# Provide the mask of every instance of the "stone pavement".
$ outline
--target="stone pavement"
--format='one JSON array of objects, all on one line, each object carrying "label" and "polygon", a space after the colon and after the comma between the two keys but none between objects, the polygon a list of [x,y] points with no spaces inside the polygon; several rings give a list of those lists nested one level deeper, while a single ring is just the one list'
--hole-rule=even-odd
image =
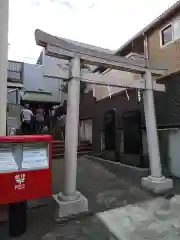
[{"label": "stone pavement", "polygon": [[154,240],[152,239],[161,240],[180,240],[180,194],[168,200],[161,197],[156,199],[133,205],[128,205],[122,208],[118,208],[102,213],[97,214],[99,218],[109,230],[110,235],[111,239],[126,240]]},{"label": "stone pavement", "polygon": [[[38,239],[51,240],[66,240],[70,239],[85,240],[92,239],[104,240],[108,239],[108,235],[95,216],[96,213],[111,209],[142,202],[153,199],[153,197],[141,189],[140,188],[140,180],[142,173],[116,165],[93,161],[84,157],[80,157],[78,161],[77,189],[87,197],[89,201],[89,209],[93,212],[94,216],[89,216],[62,224],[57,224],[53,221],[53,217],[56,207],[54,200],[52,198],[43,200],[30,202],[30,206],[37,205],[41,205],[43,206],[31,209],[28,213],[28,228],[26,233],[22,236],[15,239],[20,240],[34,240]],[[53,160],[53,193],[56,193],[62,190],[63,174],[63,159]],[[7,235],[7,230],[5,227],[0,229],[0,239],[3,240],[10,239]]]}]

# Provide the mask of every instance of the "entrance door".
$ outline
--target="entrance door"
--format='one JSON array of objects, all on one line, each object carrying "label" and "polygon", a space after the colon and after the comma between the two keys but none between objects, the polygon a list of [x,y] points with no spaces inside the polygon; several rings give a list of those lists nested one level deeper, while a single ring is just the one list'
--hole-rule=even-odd
[{"label": "entrance door", "polygon": [[114,109],[107,111],[104,115],[104,126],[105,142],[105,149],[108,150],[116,150],[116,113],[115,109]]},{"label": "entrance door", "polygon": [[124,153],[127,154],[140,154],[142,149],[142,143],[141,128],[140,130],[141,124],[141,119],[140,112],[138,111],[128,111],[130,112],[125,112],[123,115],[123,128],[124,146]]}]

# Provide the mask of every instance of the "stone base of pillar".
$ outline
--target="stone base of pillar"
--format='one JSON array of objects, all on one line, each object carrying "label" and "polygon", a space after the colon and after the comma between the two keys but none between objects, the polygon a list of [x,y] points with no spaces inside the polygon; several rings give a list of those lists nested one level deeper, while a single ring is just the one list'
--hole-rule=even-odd
[{"label": "stone base of pillar", "polygon": [[69,199],[67,198],[61,193],[54,195],[53,196],[55,200],[57,203],[58,207],[56,215],[56,222],[61,221],[62,218],[66,218],[71,217],[75,215],[77,215],[88,212],[88,201],[86,197],[81,194],[82,193],[77,192],[74,196]]},{"label": "stone base of pillar", "polygon": [[173,183],[172,179],[169,179],[164,177],[156,178],[151,176],[147,176],[149,177],[143,178],[141,179],[141,183],[142,187],[143,187],[147,189],[156,194],[161,194],[166,193],[172,189],[173,187]]}]

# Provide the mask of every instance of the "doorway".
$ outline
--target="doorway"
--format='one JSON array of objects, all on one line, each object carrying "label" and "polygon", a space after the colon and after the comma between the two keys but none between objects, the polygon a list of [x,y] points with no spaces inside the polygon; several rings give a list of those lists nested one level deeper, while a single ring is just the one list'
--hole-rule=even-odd
[{"label": "doorway", "polygon": [[142,142],[141,123],[141,115],[139,111],[126,111],[128,112],[124,112],[122,117],[123,127],[124,145],[124,153],[127,154],[141,154],[142,152]]}]

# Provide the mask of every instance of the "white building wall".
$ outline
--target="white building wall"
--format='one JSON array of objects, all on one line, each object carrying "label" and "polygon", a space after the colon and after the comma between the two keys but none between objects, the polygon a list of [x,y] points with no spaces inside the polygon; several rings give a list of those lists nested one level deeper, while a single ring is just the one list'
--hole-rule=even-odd
[{"label": "white building wall", "polygon": [[50,91],[52,94],[52,98],[54,102],[61,102],[62,100],[62,92],[60,91],[61,87],[61,81],[62,80],[53,78],[45,77],[44,78],[44,88],[46,92]]},{"label": "white building wall", "polygon": [[[175,129],[171,128],[173,129],[162,129],[157,132],[162,132],[166,133],[166,137],[165,135],[162,135],[163,138],[165,137],[166,138],[167,137],[165,144],[165,145],[161,142],[162,140],[162,138],[159,138],[160,150],[164,152],[164,150],[166,155],[167,161],[167,166],[166,166],[169,171],[169,173],[173,176],[180,178],[180,129]],[[148,155],[147,136],[146,131],[143,131],[142,133],[143,147],[143,152],[144,156]],[[164,154],[162,154],[162,158],[161,160],[162,162],[166,161],[164,158]]]},{"label": "white building wall", "polygon": [[49,77],[44,76],[44,71],[45,67],[41,65],[37,64],[31,64],[25,63],[24,66],[24,70],[23,74],[24,80],[24,91],[28,91],[41,92],[50,93],[52,94],[51,101],[54,102],[60,102],[62,101],[61,96],[61,84],[62,80],[57,78]]},{"label": "white building wall", "polygon": [[43,92],[45,87],[43,74],[42,67],[41,65],[30,64],[28,63],[24,63],[23,75],[24,81],[24,90],[27,91],[40,91],[40,89],[43,89]]},{"label": "white building wall", "polygon": [[68,61],[66,60],[59,59],[44,55],[43,60],[43,72],[44,76],[48,77],[52,77],[61,79],[64,76],[66,79],[68,76]]}]

